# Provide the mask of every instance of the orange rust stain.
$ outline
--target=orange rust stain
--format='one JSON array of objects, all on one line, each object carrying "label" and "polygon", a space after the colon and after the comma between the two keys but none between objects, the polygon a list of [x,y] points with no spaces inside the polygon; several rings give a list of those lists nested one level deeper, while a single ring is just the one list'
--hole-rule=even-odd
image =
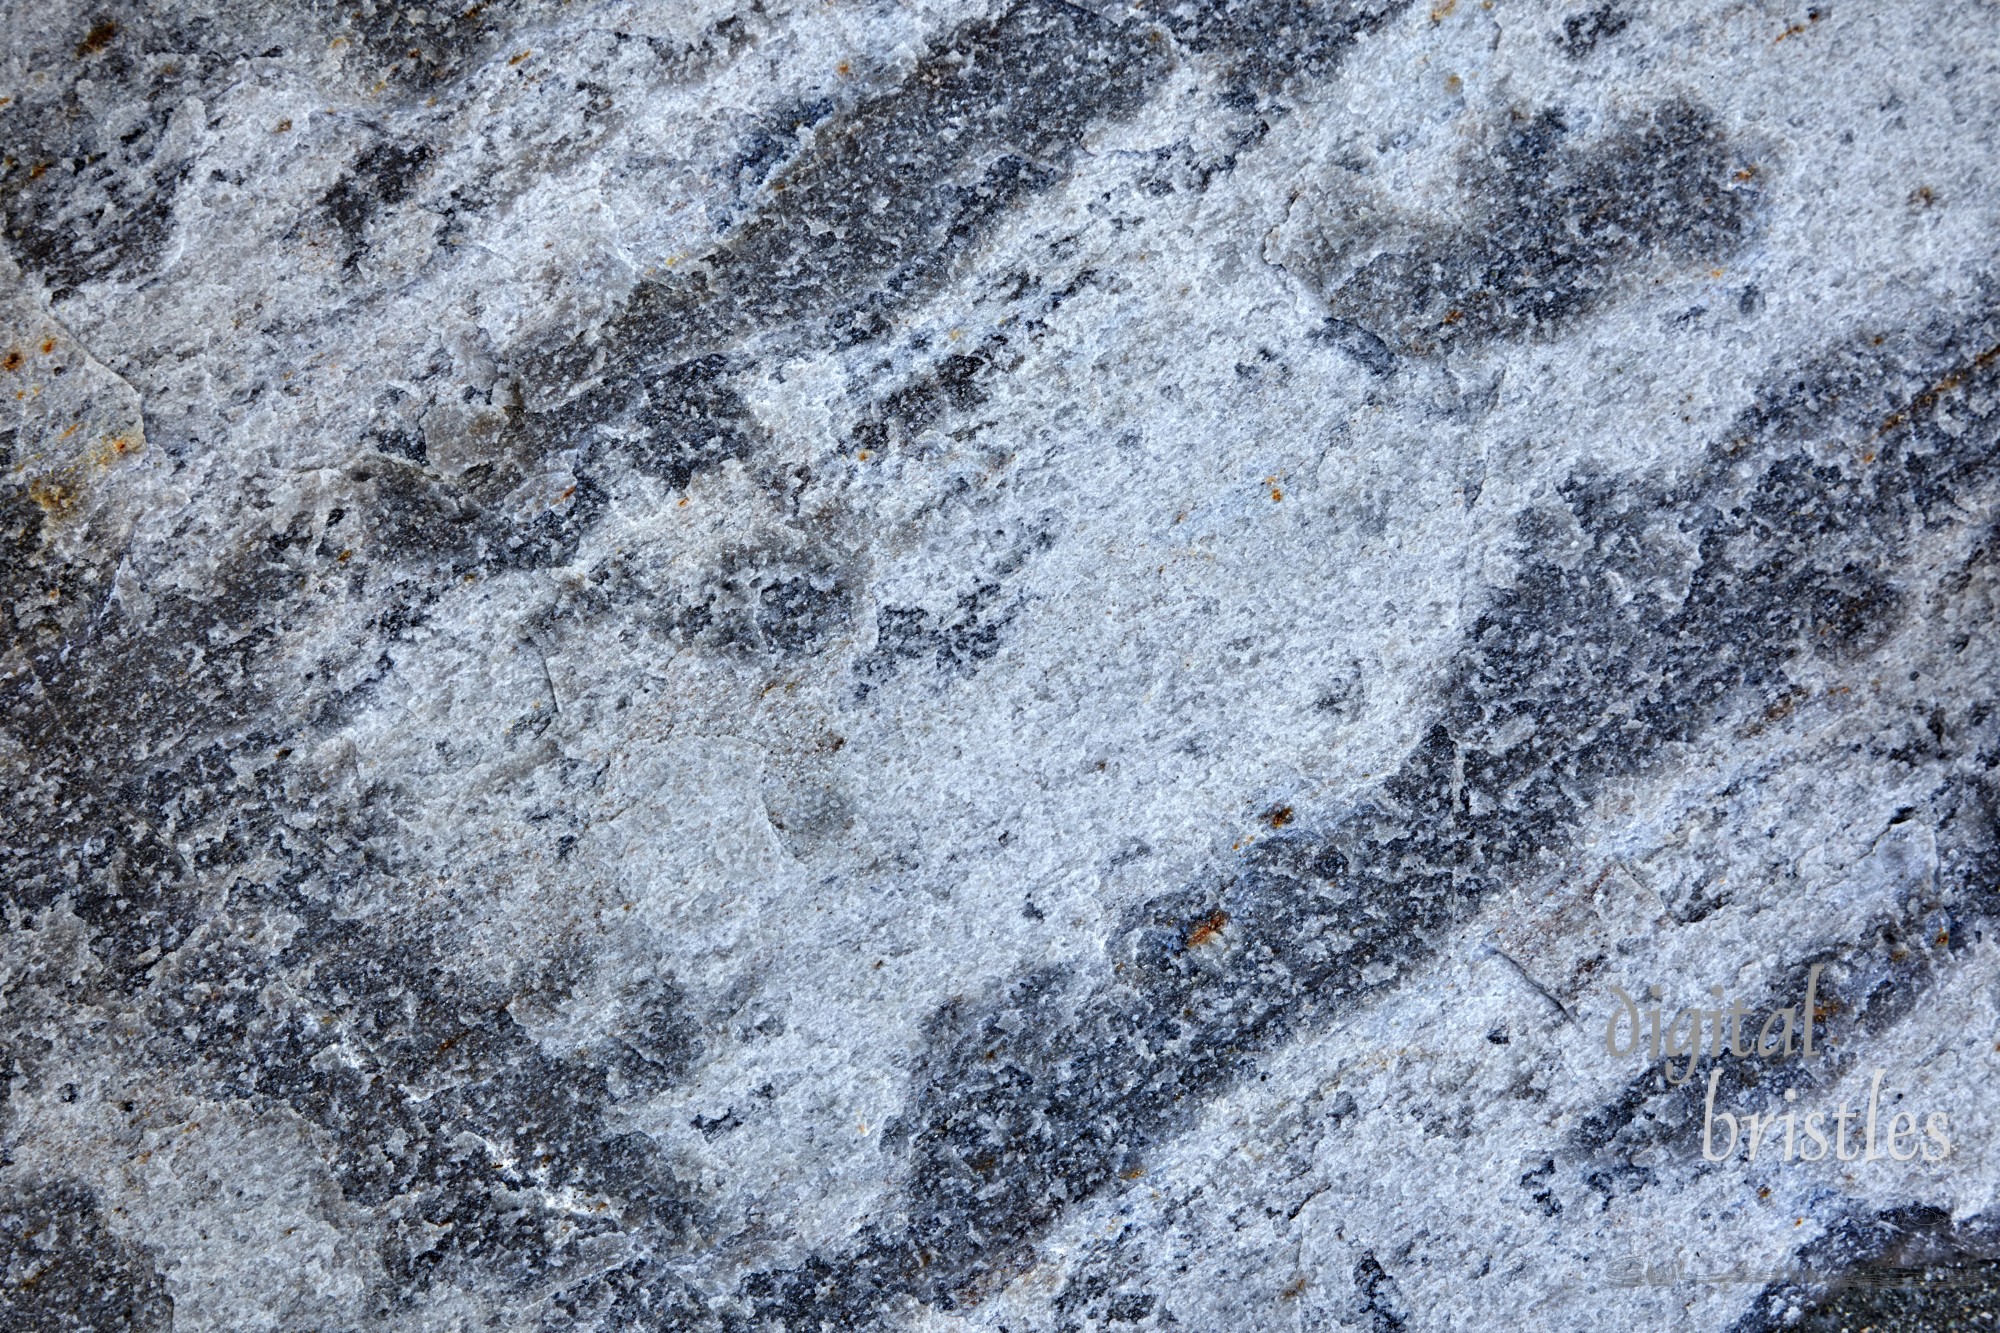
[{"label": "orange rust stain", "polygon": [[848,76],[851,72],[851,64],[846,61],[842,61],[836,67],[836,73],[842,76]]},{"label": "orange rust stain", "polygon": [[1780,43],[1789,38],[1805,32],[1810,25],[1821,21],[1823,15],[1818,9],[1808,11],[1807,23],[1799,23],[1791,25],[1774,40],[1774,44]]},{"label": "orange rust stain", "polygon": [[44,355],[52,354],[56,344],[54,339],[50,338],[43,341],[39,348]]},{"label": "orange rust stain", "polygon": [[1293,807],[1286,805],[1275,808],[1267,813],[1265,817],[1266,822],[1273,828],[1282,828],[1294,822],[1295,814]]},{"label": "orange rust stain", "polygon": [[510,58],[508,64],[511,66],[517,65],[528,59],[532,54],[532,50],[524,50]]},{"label": "orange rust stain", "polygon": [[29,175],[29,179],[39,179],[47,171],[47,164],[42,163],[38,163],[30,169]]},{"label": "orange rust stain", "polygon": [[24,357],[18,348],[10,348],[3,360],[0,360],[0,367],[10,372],[18,370],[24,362]]},{"label": "orange rust stain", "polygon": [[1970,363],[1948,373],[1932,386],[1916,395],[1905,408],[1890,414],[1877,431],[1877,438],[1934,406],[1940,395],[1963,385],[1975,374],[1989,368],[2000,359],[2000,344],[1996,344],[1983,352]]},{"label": "orange rust stain", "polygon": [[38,479],[29,485],[29,496],[43,511],[53,516],[62,516],[73,508],[76,496],[71,489],[58,483]]},{"label": "orange rust stain", "polygon": [[337,557],[337,562],[341,563],[345,563],[350,560],[354,553],[350,547],[341,551]]},{"label": "orange rust stain", "polygon": [[573,497],[577,490],[577,486],[571,485],[564,490],[559,498],[559,503],[567,501]]},{"label": "orange rust stain", "polygon": [[1457,0],[1444,0],[1430,11],[1430,19],[1433,24],[1439,23],[1454,12],[1457,6]]},{"label": "orange rust stain", "polygon": [[1447,325],[1455,324],[1463,319],[1465,313],[1461,310],[1455,309],[1448,312],[1443,319],[1443,323]]},{"label": "orange rust stain", "polygon": [[1751,164],[1734,173],[1734,179],[1740,182],[1754,178],[1758,170],[1755,164]]},{"label": "orange rust stain", "polygon": [[73,423],[62,431],[57,438],[60,440],[66,440],[78,430],[81,426],[81,422]]},{"label": "orange rust stain", "polygon": [[1141,1179],[1145,1174],[1145,1169],[1142,1165],[1128,1168],[1119,1172],[1119,1178],[1126,1181]]},{"label": "orange rust stain", "polygon": [[1213,939],[1227,923],[1229,919],[1225,910],[1217,909],[1195,926],[1190,932],[1185,941],[1185,948],[1191,950]]},{"label": "orange rust stain", "polygon": [[76,57],[81,59],[105,50],[111,43],[118,33],[118,27],[115,22],[104,20],[92,27],[76,48]]},{"label": "orange rust stain", "polygon": [[1270,491],[1270,496],[1273,501],[1282,501],[1283,497],[1283,493],[1280,489],[1274,488]]},{"label": "orange rust stain", "polygon": [[280,120],[276,127],[274,132],[282,133],[292,130],[292,121],[288,118]]}]

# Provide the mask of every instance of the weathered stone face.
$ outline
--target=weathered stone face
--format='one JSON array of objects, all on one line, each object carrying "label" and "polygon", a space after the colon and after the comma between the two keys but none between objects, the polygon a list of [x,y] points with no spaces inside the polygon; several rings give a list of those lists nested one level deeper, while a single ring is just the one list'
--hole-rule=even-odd
[{"label": "weathered stone face", "polygon": [[[1995,300],[1993,13],[1951,0],[1898,14],[1378,3],[492,4],[450,9],[179,3],[105,12],[58,1],[10,20],[0,56],[0,1327],[31,1329],[1474,1329],[1958,1327],[1993,1304],[2000,715],[2000,309]],[[1802,1049],[1761,1058],[1727,1048],[1730,1012],[1793,1015]]]}]

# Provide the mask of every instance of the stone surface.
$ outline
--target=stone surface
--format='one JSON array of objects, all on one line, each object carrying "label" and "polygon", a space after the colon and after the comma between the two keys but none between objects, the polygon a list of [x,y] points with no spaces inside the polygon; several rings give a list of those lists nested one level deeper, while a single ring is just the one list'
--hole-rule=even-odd
[{"label": "stone surface", "polygon": [[[2000,569],[2000,10],[1975,0],[1832,6],[1356,0],[1088,3],[505,0],[464,9],[189,0],[105,7],[13,4],[0,47],[0,925],[0,1327],[28,1330],[1473,1330],[1987,1328],[2000,1307]],[[1814,1054],[1708,1055],[1680,1082],[1605,1037],[1632,1002],[1811,1014]],[[1806,1161],[1805,1118],[1869,1104],[1919,1126],[1909,1160]],[[1712,1153],[1727,1122],[1784,1111],[1757,1155]]]}]

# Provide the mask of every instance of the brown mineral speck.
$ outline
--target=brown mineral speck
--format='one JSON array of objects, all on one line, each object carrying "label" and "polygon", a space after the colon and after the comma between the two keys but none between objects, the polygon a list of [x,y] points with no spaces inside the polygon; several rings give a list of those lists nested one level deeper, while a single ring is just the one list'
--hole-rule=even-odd
[{"label": "brown mineral speck", "polygon": [[77,58],[82,59],[101,52],[109,46],[118,33],[118,27],[115,22],[104,19],[91,28],[75,50]]},{"label": "brown mineral speck", "polygon": [[1803,33],[1807,30],[1809,25],[1821,21],[1823,15],[1818,9],[1808,11],[1808,21],[1804,23],[1793,23],[1774,40],[1774,44],[1783,42],[1789,38]]},{"label": "brown mineral speck", "polygon": [[75,496],[70,488],[49,481],[34,481],[28,488],[30,498],[45,512],[53,516],[60,516],[70,511],[74,506]]},{"label": "brown mineral speck", "polygon": [[1186,939],[1185,948],[1191,950],[1213,939],[1227,923],[1229,918],[1225,911],[1217,909],[1196,925]]}]

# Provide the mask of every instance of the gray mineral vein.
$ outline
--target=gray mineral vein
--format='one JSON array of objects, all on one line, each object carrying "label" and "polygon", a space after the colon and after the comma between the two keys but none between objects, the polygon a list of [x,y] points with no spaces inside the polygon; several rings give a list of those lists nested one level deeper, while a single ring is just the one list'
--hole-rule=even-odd
[{"label": "gray mineral vein", "polygon": [[[0,1328],[9,1333],[862,1333],[1984,1330],[2000,1315],[2000,487],[2000,10],[1982,0],[1827,5],[1493,0],[498,0],[484,4],[11,1],[0,10]],[[1779,1014],[1814,1054],[1702,1054],[1683,1081],[1619,1015]],[[1812,1161],[1806,1125],[1851,1136]]]}]

